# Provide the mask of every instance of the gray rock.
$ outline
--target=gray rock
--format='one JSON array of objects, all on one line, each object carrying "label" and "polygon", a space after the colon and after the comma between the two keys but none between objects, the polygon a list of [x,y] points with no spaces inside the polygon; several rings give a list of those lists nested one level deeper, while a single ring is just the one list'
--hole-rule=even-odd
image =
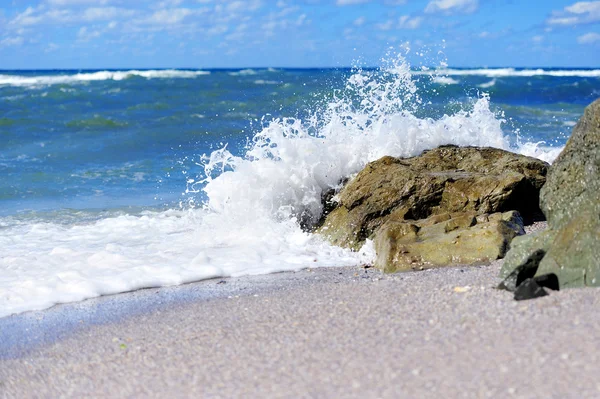
[{"label": "gray rock", "polygon": [[515,240],[501,271],[501,277],[507,278],[523,267],[531,255],[537,251],[541,251],[545,254],[539,261],[534,276],[554,274],[558,280],[560,288],[600,285],[600,98],[586,108],[584,114],[574,129],[565,147],[548,172],[547,181],[540,193],[540,205],[548,221],[548,230],[536,235]]}]

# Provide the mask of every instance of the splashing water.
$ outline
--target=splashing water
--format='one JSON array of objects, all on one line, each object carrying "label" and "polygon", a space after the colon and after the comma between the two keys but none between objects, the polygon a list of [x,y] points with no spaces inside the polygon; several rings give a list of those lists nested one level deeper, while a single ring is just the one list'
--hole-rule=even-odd
[{"label": "splashing water", "polygon": [[[316,222],[322,213],[321,196],[324,191],[339,184],[342,179],[358,172],[369,162],[386,155],[401,157],[416,156],[424,150],[444,144],[490,146],[507,149],[508,141],[500,127],[502,121],[490,111],[488,95],[482,95],[473,105],[472,110],[444,116],[438,120],[416,118],[411,111],[423,105],[419,97],[407,63],[400,57],[386,68],[376,71],[357,70],[348,80],[344,92],[335,94],[334,99],[304,121],[294,118],[273,119],[253,138],[252,143],[244,157],[236,157],[224,148],[205,158],[206,185],[204,189],[208,197],[207,208],[216,213],[235,215],[239,218],[245,215],[274,217],[279,221],[291,218],[299,219],[301,215],[309,215],[310,222]],[[215,169],[226,171],[212,179]]]},{"label": "splashing water", "polygon": [[[226,146],[202,158],[204,173],[198,179],[188,179],[188,194],[205,194],[207,199],[202,207],[106,217],[93,221],[70,222],[35,220],[12,222],[5,218],[0,242],[0,248],[9,248],[0,261],[0,316],[48,307],[56,303],[73,301],[150,286],[170,285],[220,276],[234,276],[300,269],[307,267],[355,265],[371,261],[374,253],[368,248],[355,252],[332,246],[316,235],[303,231],[299,222],[315,223],[322,213],[321,196],[324,191],[339,184],[342,179],[358,172],[368,163],[385,155],[408,157],[442,144],[488,146],[509,149],[509,142],[501,128],[502,121],[490,109],[488,95],[480,95],[468,109],[436,119],[416,117],[414,111],[430,105],[420,98],[409,67],[402,57],[397,57],[378,71],[355,70],[342,90],[334,91],[332,98],[311,110],[306,118],[276,118],[264,123],[262,129],[255,134],[243,156],[233,155]],[[528,143],[524,150],[543,153],[543,148]]]}]

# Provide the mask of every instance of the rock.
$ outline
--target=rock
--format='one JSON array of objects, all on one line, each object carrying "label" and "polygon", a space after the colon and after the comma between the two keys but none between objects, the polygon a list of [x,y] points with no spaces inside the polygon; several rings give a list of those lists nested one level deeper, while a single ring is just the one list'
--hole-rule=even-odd
[{"label": "rock", "polygon": [[528,278],[521,284],[517,288],[514,294],[514,300],[522,300],[533,299],[538,297],[547,296],[548,294],[534,279]]},{"label": "rock", "polygon": [[[539,215],[539,191],[545,181],[548,165],[542,161],[493,148],[460,147],[448,145],[439,147],[412,158],[400,159],[387,156],[370,163],[336,195],[337,205],[325,218],[317,231],[322,234],[331,242],[337,245],[357,249],[383,225],[389,220],[399,222],[431,218],[428,223],[439,224],[436,220],[447,219],[453,222],[444,224],[447,234],[466,225],[473,225],[473,216],[477,223],[484,222],[487,214],[517,210],[528,223]],[[460,219],[456,213],[465,213],[466,219]],[[388,226],[388,231],[401,228]],[[420,230],[423,225],[415,224]],[[400,229],[411,229],[405,226]]]},{"label": "rock", "polygon": [[416,221],[406,221],[394,219],[387,220],[375,233],[374,244],[377,256],[374,265],[385,272],[413,270],[461,264],[481,264],[503,257],[513,237],[524,233],[523,224],[518,212],[511,211],[504,213],[496,213],[477,218],[475,213],[435,215],[429,218]]},{"label": "rock", "polygon": [[555,275],[560,288],[600,285],[600,98],[587,107],[582,117],[574,129],[565,147],[548,172],[547,181],[540,194],[540,205],[548,221],[548,230],[529,237],[525,237],[515,240],[503,266],[500,277],[508,278],[523,267],[529,257],[537,251],[542,251],[543,255],[534,271],[534,276]]}]

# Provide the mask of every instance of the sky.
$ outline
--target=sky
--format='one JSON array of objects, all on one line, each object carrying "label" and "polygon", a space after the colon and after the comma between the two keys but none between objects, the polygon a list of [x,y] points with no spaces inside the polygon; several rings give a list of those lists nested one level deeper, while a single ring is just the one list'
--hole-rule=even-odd
[{"label": "sky", "polygon": [[389,51],[405,53],[411,65],[437,66],[441,63],[459,67],[600,67],[600,1],[541,0],[216,0],[0,0],[0,69],[184,68],[303,67],[341,67],[357,65],[378,66]]}]

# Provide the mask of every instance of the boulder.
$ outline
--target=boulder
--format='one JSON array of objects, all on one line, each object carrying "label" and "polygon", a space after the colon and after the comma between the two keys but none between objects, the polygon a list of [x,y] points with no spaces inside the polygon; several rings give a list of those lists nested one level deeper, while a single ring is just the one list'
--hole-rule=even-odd
[{"label": "boulder", "polygon": [[[540,206],[548,221],[548,229],[540,233],[515,239],[499,276],[508,280],[517,278],[523,280],[522,274],[526,273],[535,277],[554,275],[558,281],[559,288],[600,285],[600,98],[586,108],[584,114],[575,127],[565,147],[548,172],[547,181],[540,194]],[[503,286],[514,291],[517,287],[510,283]]]},{"label": "boulder", "polygon": [[[460,212],[466,217],[517,210],[528,223],[541,214],[539,208],[539,191],[545,181],[548,165],[540,160],[492,148],[462,147],[447,145],[426,152],[417,157],[402,159],[387,156],[370,163],[334,197],[335,205],[331,211],[325,215],[317,231],[334,244],[359,250],[367,238],[373,238],[376,231],[388,221],[401,224],[407,221],[414,221],[435,216],[451,215],[443,227],[452,230],[452,224],[461,225]],[[407,227],[391,227],[389,223],[386,231]],[[420,229],[423,225],[412,223]]]},{"label": "boulder", "polygon": [[374,244],[377,256],[375,266],[385,272],[415,270],[452,265],[469,265],[485,263],[503,257],[509,246],[510,241],[516,236],[524,233],[522,219],[517,211],[486,215],[477,215],[473,212],[437,215],[416,221],[401,221],[396,219],[388,220],[374,233]]}]

